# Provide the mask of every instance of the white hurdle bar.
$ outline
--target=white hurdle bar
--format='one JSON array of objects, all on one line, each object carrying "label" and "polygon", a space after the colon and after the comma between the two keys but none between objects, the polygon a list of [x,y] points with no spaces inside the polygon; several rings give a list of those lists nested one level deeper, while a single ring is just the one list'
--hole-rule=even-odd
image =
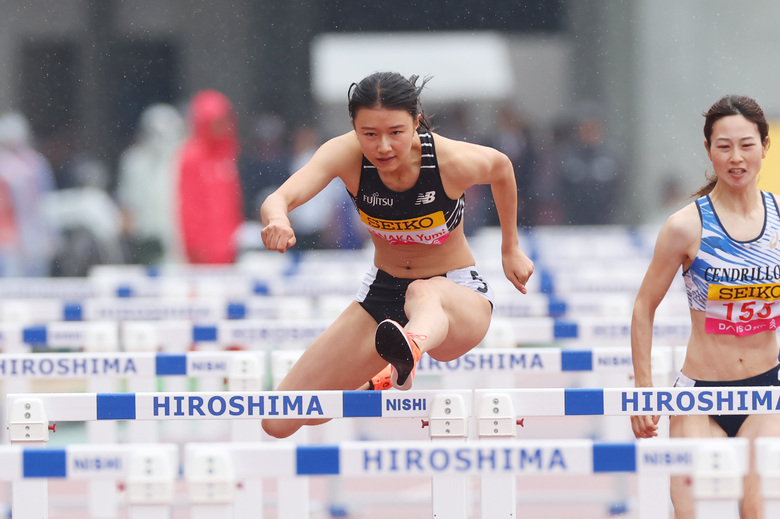
[{"label": "white hurdle bar", "polygon": [[171,320],[214,321],[232,319],[301,319],[314,317],[314,299],[309,297],[258,296],[233,300],[223,297],[180,297],[97,297],[80,300],[65,300],[52,298],[0,300],[0,322],[45,323],[61,321],[112,321],[141,320]]},{"label": "white hurdle bar", "polygon": [[[609,379],[614,386],[622,387],[633,374],[631,351],[626,347],[601,347],[589,349],[571,349],[552,347],[536,348],[475,348],[459,358],[449,362],[436,361],[427,355],[423,355],[417,365],[417,387],[425,387],[426,378],[434,379],[437,387],[510,387],[521,381],[528,382],[520,378],[534,375],[581,374],[610,375]],[[653,350],[651,359],[655,383],[661,386],[671,384],[674,374],[682,363],[686,348],[657,346]],[[271,375],[273,387],[277,385],[301,355],[302,350],[273,350],[271,354]],[[625,486],[618,481],[617,496],[613,504],[619,507],[627,507],[629,503]],[[615,432],[606,421],[597,425],[609,436],[615,437]],[[668,487],[663,480],[655,484],[658,493],[663,493]],[[552,382],[545,379],[533,378],[531,384]],[[552,380],[555,385],[560,384],[559,377]],[[508,483],[504,482],[503,491],[507,491]],[[511,421],[514,430],[515,418]],[[603,379],[601,383],[611,383]]]},{"label": "white hurdle bar", "polygon": [[[352,293],[332,297],[312,296],[259,295],[245,298],[207,297],[92,297],[78,300],[53,298],[11,299],[0,300],[0,321],[7,322],[42,323],[61,321],[106,321],[182,319],[197,321],[214,321],[226,319],[298,319],[322,317],[322,305],[337,306],[337,310],[329,309],[328,315],[339,312],[353,297]],[[629,317],[635,296],[628,292],[600,293],[595,294],[583,292],[562,294],[531,293],[519,298],[510,295],[497,301],[494,310],[495,317]],[[687,308],[686,298],[669,298],[657,313],[657,317],[674,316]]]},{"label": "white hurdle bar", "polygon": [[[480,476],[482,484],[482,518],[507,519],[518,517],[514,492],[484,492],[497,479],[508,478],[514,487],[517,476],[551,476],[619,473],[693,475],[698,518],[736,519],[737,502],[742,496],[742,478],[747,471],[748,439],[671,439],[618,443],[601,443],[590,440],[470,440],[462,442],[435,440],[428,442],[345,442],[335,445],[299,446],[286,442],[271,444],[187,444],[185,462],[209,456],[223,460],[221,475],[229,474],[236,478],[310,476],[384,477],[455,476]],[[438,491],[433,487],[433,517],[464,518],[470,516],[451,488]],[[223,477],[214,481],[221,488],[230,488],[230,481]],[[229,500],[228,493],[219,493],[218,499]],[[455,508],[444,504],[447,500],[456,502]],[[780,442],[767,443],[780,449]]]},{"label": "white hurdle bar", "polygon": [[[752,386],[748,387],[673,387],[651,388],[570,388],[503,389],[499,392],[511,397],[517,416],[551,416],[594,415],[623,416],[646,415],[671,415],[688,414],[703,415],[724,414],[728,415],[751,414],[776,414],[780,409],[780,386]],[[477,399],[487,391],[495,394],[497,390],[478,390],[474,391]]]},{"label": "white hurdle bar", "polygon": [[445,396],[462,400],[466,409],[471,409],[472,390],[422,391],[294,391],[290,392],[268,391],[165,392],[119,393],[58,393],[10,394],[6,397],[12,441],[25,441],[23,437],[13,437],[13,425],[23,423],[14,418],[15,409],[28,404],[41,409],[47,422],[82,422],[108,420],[210,420],[216,419],[253,420],[260,418],[305,419],[323,419],[369,417],[428,418],[437,398]]},{"label": "white hurdle bar", "polygon": [[[83,352],[8,354],[0,355],[0,380],[18,387],[25,386],[32,380],[86,379],[89,387],[111,388],[119,380],[129,380],[133,385],[155,387],[157,379],[172,377],[190,378],[199,380],[216,379],[226,379],[228,390],[262,390],[265,378],[266,356],[265,352],[239,351],[191,351],[184,353],[122,352]],[[93,441],[116,442],[116,428],[106,428],[91,421],[88,425],[88,437]],[[156,428],[140,428],[131,441],[157,441]],[[234,439],[259,439],[259,435],[247,435],[247,427],[233,422],[232,435]]]},{"label": "white hurdle bar", "polygon": [[[772,387],[750,388],[547,389],[530,389],[478,390],[470,391],[373,391],[164,393],[129,394],[60,394],[8,395],[7,400],[11,415],[9,426],[12,441],[39,441],[49,421],[132,420],[159,420],[228,418],[235,420],[260,417],[309,419],[363,417],[430,417],[431,437],[466,438],[469,428],[465,421],[454,422],[459,414],[442,413],[437,415],[435,424],[430,412],[444,399],[463,402],[459,407],[479,413],[481,435],[489,437],[491,433],[481,434],[485,420],[500,434],[514,435],[515,427],[511,417],[586,415],[688,414],[730,414],[773,413],[780,407],[780,389]],[[511,413],[508,421],[501,414],[503,424],[485,410],[484,401],[496,402],[507,399]],[[640,507],[640,517],[662,517],[657,510],[649,516],[648,506]],[[36,420],[22,418],[24,408],[38,410],[32,413]]]},{"label": "white hurdle bar", "polygon": [[[134,385],[149,385],[154,387],[158,379],[173,377],[196,379],[200,381],[212,379],[226,379],[228,390],[262,390],[265,373],[266,357],[263,352],[231,351],[215,351],[178,354],[143,352],[86,352],[7,354],[0,356],[0,380],[16,388],[25,387],[33,380],[53,380],[86,379],[88,388],[113,388],[120,379],[129,381]],[[115,517],[115,507],[108,496],[117,494],[112,482],[97,479],[89,482],[91,516],[96,518]],[[117,421],[90,421],[86,423],[88,440],[92,443],[113,443],[118,441]],[[252,422],[242,421],[229,422],[231,439],[235,441],[251,441],[261,439],[260,425],[259,420]],[[129,441],[133,443],[158,441],[158,431],[153,422],[133,422],[129,428]],[[24,440],[29,442],[48,441],[48,421],[44,425],[41,418],[37,433]],[[13,420],[19,420],[18,411]]]},{"label": "white hurdle bar", "polygon": [[[201,343],[228,345],[238,345],[248,348],[286,349],[295,348],[304,348],[320,335],[331,323],[330,319],[283,320],[279,319],[247,319],[195,323],[188,321],[123,321],[120,333],[120,345],[139,344],[164,345],[166,349]],[[526,344],[549,344],[561,341],[605,345],[625,345],[630,339],[630,320],[623,318],[583,318],[561,319],[549,317],[505,318],[493,318],[491,327],[480,346],[488,348],[511,348]],[[690,319],[670,318],[655,322],[654,335],[660,345],[670,345],[685,344],[690,334]]]},{"label": "white hurdle bar", "polygon": [[[89,445],[70,445],[64,448],[23,448],[17,445],[0,446],[0,481],[12,481],[12,516],[16,519],[44,519],[49,517],[48,490],[48,479],[87,480],[91,482],[104,482],[115,487],[120,481],[124,484],[128,515],[128,519],[170,519],[170,511],[174,501],[175,485],[179,469],[178,446],[170,444]],[[100,504],[103,509],[113,510],[118,506],[116,493],[105,493],[100,496]]]},{"label": "white hurdle bar", "polygon": [[[497,374],[591,372],[601,374],[622,374],[628,377],[633,375],[632,353],[629,347],[611,346],[589,348],[532,347],[512,348],[475,348],[456,359],[446,362],[438,361],[427,355],[423,355],[417,363],[416,376],[446,376],[452,374],[469,374],[484,373]],[[671,376],[679,370],[685,355],[685,347],[659,346],[654,348],[651,357],[653,375],[672,383]],[[274,387],[300,357],[304,350],[272,350],[270,354]]]},{"label": "white hurdle bar", "polygon": [[[737,504],[742,495],[742,479],[748,467],[748,440],[743,438],[705,439],[651,439],[621,443],[602,443],[589,440],[471,440],[456,442],[442,440],[395,442],[345,442],[333,445],[297,445],[291,442],[259,443],[191,443],[185,447],[184,470],[192,519],[246,517],[234,514],[232,506],[238,486],[249,480],[267,478],[295,478],[316,476],[367,477],[480,477],[484,487],[493,478],[535,477],[618,473],[692,475],[697,519],[738,519]],[[39,519],[48,517],[47,481],[55,478],[88,479],[99,478],[126,482],[130,518],[169,518],[178,464],[174,446],[160,444],[127,446],[103,445],[68,446],[64,449],[25,449],[14,446],[0,448],[0,479],[14,482],[13,515],[14,519]],[[507,519],[518,517],[514,493],[492,494],[493,499],[482,503],[483,518]],[[442,491],[432,490],[433,517],[465,519],[469,511],[463,507],[440,516],[438,502],[456,501],[451,488]],[[757,457],[770,451],[776,462],[780,449],[780,440],[765,438],[756,441]],[[772,474],[761,472],[776,495],[777,466]],[[310,516],[307,512],[296,515],[284,515],[285,519],[302,519]],[[779,502],[776,496],[767,502],[767,511]]]},{"label": "white hurdle bar", "polygon": [[[8,395],[9,422],[9,436],[12,443],[45,444],[48,440],[48,425],[50,421],[105,421],[128,420],[134,421],[220,419],[243,421],[254,420],[262,417],[279,418],[401,417],[427,418],[431,437],[463,438],[468,436],[468,423],[467,410],[471,408],[471,390],[414,392],[340,391],[283,393],[258,391],[173,393],[43,394]],[[286,507],[281,517],[294,517],[309,503],[301,500],[301,484],[293,483],[289,485],[280,485],[280,493],[287,497],[279,501]],[[249,513],[257,514],[257,494],[249,495],[245,492],[241,501],[234,504],[237,517],[247,517]],[[458,498],[466,500],[465,490]],[[433,486],[443,484],[436,478]],[[452,506],[452,499],[445,503]]]},{"label": "white hurdle bar", "polygon": [[[498,396],[508,399],[516,417],[543,416],[618,416],[653,415],[665,416],[686,414],[703,415],[776,414],[780,409],[780,386],[757,386],[753,387],[706,387],[616,388],[548,388],[487,390],[475,390],[475,401]],[[780,455],[774,454],[758,464],[775,479],[780,471]],[[655,501],[654,506],[639,508],[639,519],[648,519],[667,516],[667,511],[658,507],[659,503]],[[777,499],[777,492],[769,487],[763,487],[765,498],[771,500]]]},{"label": "white hurdle bar", "polygon": [[[0,352],[16,352],[50,348],[82,348],[94,350],[150,350],[162,348],[167,351],[182,351],[201,343],[271,349],[286,348],[303,348],[319,336],[331,324],[331,319],[270,319],[231,319],[195,322],[186,319],[172,320],[90,321],[67,321],[33,325],[17,322],[0,322]],[[481,345],[485,347],[515,347],[525,344],[549,344],[559,342],[573,342],[591,345],[624,345],[630,340],[630,320],[626,318],[611,318],[495,317]],[[688,318],[658,319],[654,325],[654,335],[659,345],[673,345],[686,343],[690,333],[690,322]]]}]

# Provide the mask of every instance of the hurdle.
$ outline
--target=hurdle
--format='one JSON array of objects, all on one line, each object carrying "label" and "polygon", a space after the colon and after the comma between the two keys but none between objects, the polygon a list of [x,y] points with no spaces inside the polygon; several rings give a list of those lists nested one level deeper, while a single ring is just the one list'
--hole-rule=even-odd
[{"label": "hurdle", "polygon": [[[16,389],[25,388],[34,380],[53,380],[86,379],[88,389],[110,388],[120,380],[131,380],[135,386],[154,385],[156,379],[176,377],[198,380],[207,379],[226,379],[228,390],[256,390],[262,388],[266,361],[265,355],[257,352],[231,351],[199,352],[193,351],[182,354],[175,354],[144,352],[74,352],[19,354],[4,354],[0,359],[0,380]],[[89,482],[89,504],[93,517],[114,517],[113,504],[107,497],[116,494],[116,490],[110,481],[96,479]],[[118,441],[117,422],[107,422],[87,421],[86,425],[88,441],[92,443],[114,443]],[[158,442],[158,430],[153,422],[132,422],[128,432],[128,440],[133,443]],[[260,425],[258,420],[252,423],[244,422],[228,422],[230,438],[235,441],[260,440]]]},{"label": "hurdle", "polygon": [[212,321],[235,319],[303,319],[315,317],[313,299],[308,297],[280,296],[267,295],[236,299],[221,297],[174,298],[170,297],[98,297],[79,300],[65,300],[50,298],[0,300],[0,321],[39,324],[61,321],[86,321],[171,320]]},{"label": "hurdle", "polygon": [[[128,519],[169,519],[179,466],[177,445],[165,444],[93,445],[70,445],[64,448],[23,448],[18,445],[0,446],[0,480],[12,482],[12,516],[18,519],[49,518],[48,483],[49,479],[67,479],[106,483],[115,487],[118,482],[124,482],[128,515]],[[117,505],[116,493],[102,493],[98,504],[104,510],[114,510]],[[90,501],[90,512],[99,512]]]},{"label": "hurdle", "polygon": [[[178,377],[196,379],[225,379],[228,390],[262,390],[265,373],[266,357],[263,352],[235,351],[190,351],[182,354],[153,352],[75,352],[16,354],[6,354],[0,357],[0,380],[7,382],[16,382],[15,387],[19,388],[34,380],[86,379],[89,388],[101,387],[106,388],[120,380],[131,380],[136,387],[153,386],[158,378]],[[88,425],[88,438],[92,441],[113,443],[117,439],[115,427],[98,427],[91,421]],[[134,437],[131,430],[131,441],[157,441],[156,429],[142,428]],[[240,427],[234,427],[231,434],[237,439],[241,438]],[[259,439],[256,434],[245,439]]]},{"label": "hurdle", "polygon": [[[470,406],[471,391],[449,392],[417,392],[413,395],[354,391],[280,393],[274,392],[239,391],[235,392],[221,392],[77,394],[46,394],[8,395],[9,433],[12,443],[44,443],[48,441],[48,422],[78,421],[155,420],[207,420],[211,419],[250,420],[265,417],[291,417],[328,418],[355,417],[408,417],[427,418],[432,437],[464,436],[468,434],[466,411]],[[290,496],[283,503],[294,510],[300,507],[300,484],[294,484],[279,488]],[[236,516],[243,517],[257,508],[256,495],[246,495],[235,506],[242,512]]]},{"label": "hurdle", "polygon": [[[173,320],[214,321],[229,319],[299,319],[327,317],[339,312],[355,297],[353,293],[312,296],[296,295],[257,295],[241,298],[230,298],[222,296],[204,297],[93,297],[82,299],[37,298],[0,300],[0,321],[34,324],[62,321],[88,321]],[[629,292],[602,292],[594,294],[586,292],[559,293],[526,293],[521,299],[510,294],[495,301],[494,316],[502,317],[629,317],[635,297]],[[658,317],[673,317],[688,309],[685,298],[666,298],[657,311]]]},{"label": "hurdle", "polygon": [[[300,349],[309,344],[325,330],[331,321],[327,319],[308,319],[300,320],[278,319],[245,319],[210,322],[194,322],[182,320],[150,321],[123,321],[120,331],[120,342],[127,350],[130,344],[145,348],[163,347],[169,351],[180,351],[197,343],[207,343],[225,346],[236,345],[250,349],[269,347],[276,349]],[[587,345],[624,345],[630,338],[630,320],[622,318],[603,319],[585,318],[503,318],[495,317],[480,347],[513,348],[524,345],[554,344],[563,342]],[[669,318],[655,322],[655,332],[659,345],[674,345],[686,343],[690,333],[690,320],[686,318]]]},{"label": "hurdle", "polygon": [[[351,477],[359,478],[478,477],[483,487],[489,486],[492,478],[515,478],[619,473],[691,475],[694,480],[697,516],[718,519],[735,518],[737,500],[741,497],[741,479],[747,468],[748,440],[737,439],[673,439],[616,443],[604,443],[591,440],[510,440],[345,442],[323,445],[299,445],[289,442],[263,443],[190,443],[185,446],[183,469],[190,515],[194,519],[217,517],[247,517],[236,513],[233,506],[238,488],[247,481],[265,478]],[[48,518],[47,485],[49,479],[106,479],[125,484],[129,517],[168,518],[173,500],[178,463],[176,446],[161,444],[146,445],[75,445],[60,449],[27,449],[16,446],[0,447],[0,480],[14,482],[13,512],[16,519]],[[452,495],[452,488],[431,492],[432,517],[469,518],[469,508]],[[493,493],[480,503],[482,516],[499,519],[516,517],[517,504],[513,493]],[[283,516],[287,519],[302,519],[310,516],[305,507],[299,506],[300,512]],[[779,450],[777,439],[761,439],[761,448]]]},{"label": "hurdle", "polygon": [[[514,417],[551,402],[551,397],[540,405],[535,397],[508,417],[494,410],[497,399],[532,395],[535,390],[474,390],[455,392],[421,392],[412,390],[404,393],[394,391],[380,392],[341,391],[315,392],[250,392],[199,394],[18,395],[8,395],[9,409],[27,409],[32,417],[23,419],[18,412],[8,431],[20,441],[33,441],[24,435],[45,433],[47,420],[116,420],[207,419],[213,416],[240,419],[256,416],[283,418],[315,417],[322,418],[429,416],[432,439],[459,438],[463,441],[445,441],[416,445],[414,459],[405,454],[377,454],[383,442],[355,442],[357,449],[372,449],[371,463],[386,465],[395,475],[403,475],[402,466],[417,472],[426,463],[448,482],[470,475],[473,468],[468,462],[474,455],[462,450],[474,440],[464,440],[467,427],[463,411],[470,408],[479,421],[480,439],[477,447],[494,454],[480,454],[478,458],[490,460],[486,466],[496,467],[496,455],[503,470],[488,475],[502,479],[518,469],[510,459],[528,460],[528,474],[539,475],[543,466],[558,474],[558,469],[583,463],[567,473],[616,472],[636,472],[640,474],[692,474],[703,483],[696,484],[696,497],[712,517],[731,517],[722,514],[724,503],[736,503],[741,491],[740,479],[745,472],[746,439],[713,440],[739,446],[740,452],[725,453],[719,448],[708,448],[709,441],[700,439],[661,439],[619,444],[595,443],[590,440],[522,440],[534,448],[511,458],[512,446],[500,437],[514,429]],[[228,444],[228,449],[265,449],[277,447],[312,457],[288,465],[305,468],[297,476],[336,474],[346,475],[350,472],[335,472],[334,467],[348,466],[355,458],[326,446],[295,446],[288,441],[270,444]],[[225,503],[230,486],[225,484],[225,474],[241,473],[245,468],[229,468],[224,461],[234,455],[214,454],[215,444],[205,446],[212,454],[200,456],[202,468],[211,455],[212,481],[203,474],[192,479],[202,485],[210,481],[215,489],[213,504]],[[588,396],[583,399],[582,392],[564,407],[565,414],[595,414],[592,394],[598,390],[588,390]],[[446,496],[439,506],[465,514],[466,500],[453,505],[452,488],[447,493],[433,485],[434,502],[437,495]],[[542,455],[541,445],[553,445],[557,442],[574,446],[590,445],[591,455],[571,453],[562,447]],[[276,457],[266,465],[273,475],[288,475]],[[720,402],[738,402],[743,390],[730,388],[731,396],[718,396]],[[249,454],[242,453],[237,458],[254,470],[260,470]],[[615,410],[606,405],[607,413],[634,413],[634,409]],[[738,404],[718,412],[745,412]],[[497,507],[494,499],[482,499],[482,506]],[[330,465],[329,469],[307,464],[313,460]],[[433,413],[434,408],[441,410],[444,398],[449,412]],[[365,475],[366,457],[363,453],[362,471],[356,474]],[[639,512],[644,513],[647,507],[642,504]],[[764,406],[764,398],[754,400]],[[515,507],[502,503],[502,509]],[[766,389],[757,388],[759,396]],[[460,517],[447,514],[433,516]],[[703,414],[713,409],[700,409]],[[672,408],[667,414],[681,410]],[[777,476],[777,466],[771,468]],[[655,390],[660,394],[669,390]]]},{"label": "hurdle", "polygon": [[[554,388],[489,390],[475,389],[475,401],[484,398],[494,398],[497,392],[508,399],[517,417],[541,416],[586,416],[591,415],[612,416],[653,415],[665,416],[683,414],[711,415],[716,414],[774,414],[780,407],[780,389],[773,386],[762,387],[660,388],[576,388],[568,389]],[[640,518],[665,517],[668,511],[661,509],[650,509],[646,507],[640,510]],[[769,473],[776,472],[777,465],[765,468]],[[776,498],[770,492],[769,497]],[[654,502],[650,498],[645,502]]]},{"label": "hurdle", "polygon": [[151,321],[128,321],[123,323],[120,332],[120,342],[126,349],[139,350],[155,350],[161,348],[170,352],[181,352],[196,346],[209,348],[237,346],[242,348],[267,350],[279,348],[300,348],[309,344],[321,334],[330,325],[330,320],[320,319],[293,320],[289,319],[244,319],[210,322],[194,322],[183,320]]},{"label": "hurdle", "polygon": [[[534,387],[553,384],[562,386],[580,383],[583,377],[586,381],[597,377],[600,383],[621,387],[631,380],[633,369],[631,349],[623,346],[606,346],[593,348],[528,347],[518,348],[475,348],[457,359],[447,362],[441,362],[423,354],[417,365],[415,387],[420,389],[428,387],[445,388],[471,388]],[[657,386],[671,385],[685,354],[685,347],[658,346],[653,349],[651,360],[654,381]],[[303,350],[275,350],[270,353],[272,387],[276,387],[300,356]],[[612,427],[603,419],[598,424],[601,439],[625,441],[626,436],[634,437],[627,428]],[[537,420],[524,420],[522,437],[532,437],[547,425]],[[610,506],[623,508],[627,506],[626,488],[618,481],[618,495]],[[656,488],[666,488],[662,480],[656,483]],[[344,425],[359,425],[353,421]]]},{"label": "hurdle", "polygon": [[[273,444],[187,444],[185,461],[210,457],[220,460],[221,472],[211,481],[217,488],[228,489],[235,484],[230,478],[315,476],[369,477],[479,476],[482,484],[481,518],[515,518],[517,507],[514,492],[496,491],[490,488],[498,478],[507,478],[514,486],[516,477],[578,475],[617,473],[693,475],[696,491],[697,516],[724,519],[737,518],[728,508],[735,510],[742,491],[741,480],[747,469],[748,440],[741,439],[672,439],[618,443],[602,443],[589,440],[472,440],[461,442],[434,440],[426,442],[345,442],[335,445],[299,446],[285,442]],[[432,517],[465,519],[470,515],[453,488],[434,489],[432,493]],[[215,500],[229,501],[229,492],[215,492]]]}]

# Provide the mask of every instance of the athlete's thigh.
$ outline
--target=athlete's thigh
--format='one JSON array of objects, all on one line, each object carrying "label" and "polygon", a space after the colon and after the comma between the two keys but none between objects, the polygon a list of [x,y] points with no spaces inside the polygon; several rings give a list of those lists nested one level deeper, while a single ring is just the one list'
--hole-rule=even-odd
[{"label": "athlete's thigh", "polygon": [[749,459],[750,469],[748,474],[745,478],[742,508],[742,517],[751,518],[762,516],[762,503],[760,481],[760,477],[756,472],[753,440],[759,437],[780,437],[780,414],[756,414],[748,416],[736,436],[748,438],[750,442],[750,450]]},{"label": "athlete's thigh", "polygon": [[741,427],[738,436],[753,439],[762,436],[769,436],[780,437],[780,414],[755,414],[747,417]]},{"label": "athlete's thigh", "polygon": [[435,283],[442,303],[442,308],[446,314],[449,322],[448,332],[446,338],[442,344],[428,353],[438,361],[452,360],[461,356],[478,344],[485,336],[490,325],[492,309],[489,301],[483,296],[471,289],[457,284],[447,278],[434,278],[428,281]]},{"label": "athlete's thigh", "polygon": [[675,415],[670,417],[670,437],[682,437],[680,438],[701,437],[705,438],[714,437],[726,437],[726,433],[715,423],[713,419],[706,415]]},{"label": "athlete's thigh", "polygon": [[376,354],[374,336],[377,322],[354,300],[319,337],[312,342],[279,385],[277,390],[304,390],[357,389],[388,364]]},{"label": "athlete's thigh", "polygon": [[[690,438],[694,437],[725,437],[726,433],[707,415],[678,415],[670,417],[670,437]],[[692,492],[692,478],[688,475],[672,476],[670,482],[671,499],[675,510],[675,519],[695,519],[695,502]]]}]

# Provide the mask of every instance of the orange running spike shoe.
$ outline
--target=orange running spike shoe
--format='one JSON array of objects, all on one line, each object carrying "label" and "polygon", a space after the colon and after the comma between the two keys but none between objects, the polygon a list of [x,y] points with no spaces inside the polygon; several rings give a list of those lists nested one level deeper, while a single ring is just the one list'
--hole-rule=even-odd
[{"label": "orange running spike shoe", "polygon": [[388,364],[385,368],[376,375],[368,382],[370,390],[385,390],[389,389],[393,386],[391,380],[392,366]]},{"label": "orange running spike shoe", "polygon": [[407,390],[411,388],[415,375],[416,365],[421,356],[421,352],[416,343],[400,324],[387,318],[378,325],[375,335],[376,348],[379,355],[391,365],[391,384],[398,389]]}]

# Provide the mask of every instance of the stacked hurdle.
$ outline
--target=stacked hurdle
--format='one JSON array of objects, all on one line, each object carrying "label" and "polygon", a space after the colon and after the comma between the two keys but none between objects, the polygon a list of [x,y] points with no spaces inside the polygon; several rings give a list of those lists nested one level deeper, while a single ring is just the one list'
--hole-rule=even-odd
[{"label": "stacked hurdle", "polygon": [[[119,349],[128,352],[148,352],[163,349],[167,354],[181,355],[191,348],[217,352],[230,346],[273,356],[281,350],[294,351],[306,346],[351,299],[370,258],[361,250],[353,256],[340,254],[322,260],[318,255],[260,255],[256,267],[245,264],[230,268],[180,268],[167,271],[119,267],[102,267],[81,284],[17,287],[17,294],[0,279],[0,294],[6,294],[0,305],[0,315],[6,321],[17,321],[3,338],[27,351],[44,347],[83,348],[85,343],[100,344],[106,336],[115,337]],[[536,253],[537,271],[530,285],[530,298],[496,285],[499,298],[492,328],[484,343],[474,351],[486,363],[509,351],[527,351],[530,359],[538,345],[570,345],[557,361],[542,355],[555,354],[556,348],[540,348],[539,357],[552,372],[624,375],[630,326],[626,306],[632,302],[631,292],[641,280],[644,259],[636,262],[637,249],[622,252],[619,247],[593,247],[598,234],[583,233],[584,238],[557,231],[534,230],[523,249]],[[420,384],[450,387],[474,387],[474,373],[457,368],[445,367],[425,357],[420,366]],[[662,313],[656,323],[656,334],[664,345],[676,346],[686,341],[690,322],[675,305]],[[611,286],[600,286],[605,270],[599,262],[587,259],[608,252],[631,268],[614,274]],[[570,261],[547,257],[543,252],[545,242],[574,244],[583,254]],[[494,256],[478,263],[483,274],[498,282],[504,277]],[[482,368],[482,379],[510,381],[510,375]],[[600,362],[604,344],[623,348],[610,358],[622,360]],[[49,301],[24,299],[23,287],[53,298]],[[533,371],[514,366],[514,370],[539,385]],[[610,238],[631,244],[625,230],[618,229]],[[150,390],[141,385],[128,387],[139,394]],[[263,388],[276,387],[272,379],[266,379]],[[489,243],[494,237],[487,235],[475,241]],[[493,242],[486,249],[495,253],[499,247]],[[166,381],[182,377],[162,376]]]},{"label": "stacked hurdle", "polygon": [[[452,484],[476,475],[482,478],[482,517],[514,517],[515,507],[512,479],[518,476],[613,473],[662,474],[688,474],[693,477],[698,517],[732,518],[741,494],[741,480],[747,468],[746,439],[667,439],[617,443],[601,443],[588,440],[511,440],[517,416],[567,415],[704,414],[716,411],[726,414],[775,412],[780,390],[771,387],[746,389],[736,388],[539,390],[535,389],[417,392],[278,392],[107,394],[8,395],[11,442],[45,442],[48,421],[205,419],[219,417],[243,420],[261,417],[292,418],[428,417],[432,442],[367,442],[301,446],[286,442],[243,444],[187,444],[184,469],[189,485],[209,491],[196,494],[195,504],[213,512],[216,506],[229,518],[237,480],[270,477],[432,475],[433,517],[468,517],[466,492],[452,494]],[[26,512],[27,503],[35,503],[35,514],[41,514],[39,499],[30,499],[34,492],[42,492],[41,480],[59,477],[94,477],[94,464],[74,462],[78,457],[60,449],[22,449],[22,461],[12,462],[3,476],[13,480],[26,499],[19,499],[14,518],[46,517]],[[135,459],[109,464],[111,477],[126,478],[147,497],[132,501],[162,508],[170,502],[171,470],[160,450],[153,453],[141,448]],[[757,460],[764,482],[767,511],[778,509],[776,484],[780,466],[780,440],[762,439],[756,443]],[[399,402],[408,399],[424,402],[420,407],[404,408]],[[470,424],[478,428],[478,440],[468,440]],[[649,507],[640,502],[640,517],[659,517],[645,514]],[[110,446],[97,446],[95,452],[117,452]],[[149,470],[137,472],[130,469],[144,463]]]}]

